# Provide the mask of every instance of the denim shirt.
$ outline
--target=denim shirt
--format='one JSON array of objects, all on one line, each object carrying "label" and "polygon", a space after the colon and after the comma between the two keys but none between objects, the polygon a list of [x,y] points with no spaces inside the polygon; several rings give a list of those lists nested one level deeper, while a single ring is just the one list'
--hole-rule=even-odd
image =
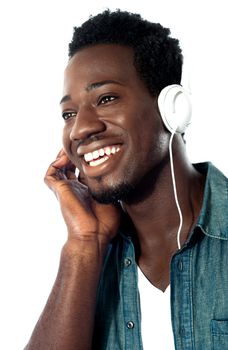
[{"label": "denim shirt", "polygon": [[[210,163],[203,163],[194,166],[202,173],[207,173],[202,208],[196,224],[182,248],[175,253],[172,258],[170,268],[171,307],[172,323],[175,345],[175,350],[228,350],[228,181],[225,176]],[[141,325],[140,304],[138,288],[138,280],[134,246],[130,233],[124,233],[120,232],[110,246],[104,264],[99,287],[94,332],[94,342],[93,349],[106,350],[139,350],[143,349],[140,329]],[[151,338],[153,335],[153,329],[151,329]]]}]

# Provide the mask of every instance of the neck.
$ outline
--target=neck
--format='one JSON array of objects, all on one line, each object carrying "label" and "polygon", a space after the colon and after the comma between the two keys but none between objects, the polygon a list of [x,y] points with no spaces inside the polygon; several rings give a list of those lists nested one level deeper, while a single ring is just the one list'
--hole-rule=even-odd
[{"label": "neck", "polygon": [[[166,248],[171,251],[177,250],[177,242],[176,238],[180,220],[174,196],[174,192],[170,167],[170,161],[167,161],[163,167],[154,174],[149,176],[137,190],[141,195],[142,200],[137,200],[131,199],[131,201],[123,203],[123,207],[130,217],[133,223],[142,250],[146,251],[148,247],[156,249],[161,246]],[[187,237],[191,228],[198,217],[201,206],[203,194],[204,182],[203,178],[188,161],[185,155],[185,151],[176,142],[176,146],[173,151],[174,157],[174,166],[178,200],[183,216],[183,224],[181,232],[181,244],[183,244]],[[136,192],[135,199],[139,197]],[[147,191],[147,195],[143,194]]]},{"label": "neck", "polygon": [[[122,203],[123,207],[130,217],[135,229],[135,237],[136,259],[138,264],[145,275],[154,286],[164,291],[169,284],[170,276],[170,262],[173,255],[178,250],[177,239],[177,234],[180,222],[179,215],[175,200],[170,165],[170,159],[169,158],[159,168],[154,170],[137,189],[135,193],[135,198],[131,198],[128,202]],[[173,156],[177,195],[183,218],[183,223],[180,236],[181,246],[185,242],[199,214],[202,203],[204,186],[204,177],[195,170],[191,163],[187,160],[183,143],[180,137],[175,137],[173,145]]]}]

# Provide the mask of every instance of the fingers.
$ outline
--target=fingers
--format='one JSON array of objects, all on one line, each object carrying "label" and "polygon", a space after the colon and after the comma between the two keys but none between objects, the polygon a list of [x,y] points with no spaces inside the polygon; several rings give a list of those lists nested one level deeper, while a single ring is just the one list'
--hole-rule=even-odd
[{"label": "fingers", "polygon": [[65,149],[61,149],[58,153],[56,157],[56,159],[60,158],[62,155],[66,155],[65,151],[63,150]]},{"label": "fingers", "polygon": [[69,159],[63,149],[58,153],[57,157],[54,162],[52,162],[48,168],[48,169],[45,176],[44,181],[48,186],[50,188],[53,190],[55,188],[53,188],[57,181],[71,179],[71,180],[76,179],[75,174],[75,167],[71,161]]}]

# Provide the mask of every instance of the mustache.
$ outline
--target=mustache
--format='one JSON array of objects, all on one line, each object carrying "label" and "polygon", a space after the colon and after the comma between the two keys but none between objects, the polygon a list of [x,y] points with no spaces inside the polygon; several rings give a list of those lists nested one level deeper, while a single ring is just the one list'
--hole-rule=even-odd
[{"label": "mustache", "polygon": [[91,135],[85,139],[82,139],[78,141],[78,143],[77,147],[82,146],[82,145],[85,146],[95,141],[99,141],[104,139],[105,138],[104,135],[100,134],[96,135]]},{"label": "mustache", "polygon": [[86,146],[93,142],[111,138],[122,137],[123,134],[122,133],[114,134],[106,134],[103,133],[99,134],[91,135],[84,139],[78,140],[77,147],[78,148],[80,146]]}]

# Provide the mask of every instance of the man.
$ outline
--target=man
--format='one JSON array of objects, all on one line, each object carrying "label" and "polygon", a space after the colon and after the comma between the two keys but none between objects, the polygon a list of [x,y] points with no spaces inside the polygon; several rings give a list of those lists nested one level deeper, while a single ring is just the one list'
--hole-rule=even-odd
[{"label": "man", "polygon": [[[61,103],[63,117],[65,124],[63,134],[63,149],[49,168],[44,180],[57,196],[68,231],[68,238],[62,250],[58,275],[50,296],[26,349],[85,350],[89,349],[132,350],[146,349],[146,337],[150,339],[150,349],[178,349],[191,350],[228,349],[228,306],[226,301],[228,294],[227,254],[228,236],[227,201],[227,179],[211,164],[192,165],[185,154],[184,129],[178,125],[186,107],[187,122],[190,114],[188,102],[179,114],[177,122],[171,128],[167,121],[163,122],[163,105],[173,90],[171,121],[178,114],[176,101],[179,95],[187,96],[180,86],[182,62],[181,51],[177,40],[170,38],[169,30],[159,25],[142,20],[140,16],[120,11],[106,12],[91,18],[80,27],[75,29],[69,52],[70,59],[65,72],[64,93]],[[147,308],[143,308],[143,291],[138,289],[138,277],[146,277],[151,293],[159,293],[159,313],[155,313],[155,307],[150,313],[149,335],[143,319]],[[163,312],[162,303],[170,284],[171,312]],[[173,339],[167,337],[172,328],[168,329],[163,324],[172,316]],[[156,335],[161,329],[160,341],[156,342]],[[75,175],[76,166],[80,172],[78,180]]]}]

